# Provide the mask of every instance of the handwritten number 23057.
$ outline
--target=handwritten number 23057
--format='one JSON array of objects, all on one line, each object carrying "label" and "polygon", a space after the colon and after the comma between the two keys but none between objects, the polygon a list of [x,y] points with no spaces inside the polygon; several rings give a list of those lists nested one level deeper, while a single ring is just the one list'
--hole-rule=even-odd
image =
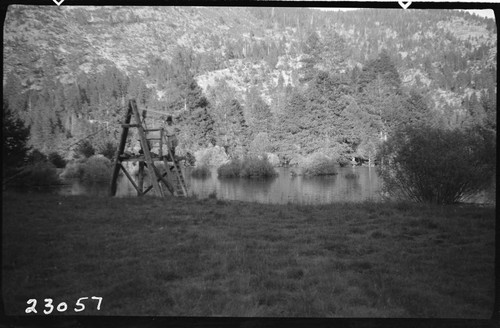
[{"label": "handwritten number 23057", "polygon": [[[53,301],[51,298],[44,299],[45,303],[45,310],[42,312],[47,315],[53,312],[54,308]],[[27,313],[37,313],[36,307],[37,303],[37,299],[28,299],[27,304],[32,306],[27,307],[25,311]],[[82,302],[90,297],[82,297],[77,300],[76,305],[74,309],[75,312],[80,312],[85,310],[85,306]],[[63,312],[67,310],[68,306],[66,302],[61,302],[55,307],[58,312]],[[102,297],[98,297],[92,296],[91,299],[94,300],[98,300],[97,310],[100,310],[101,303],[102,301]]]}]

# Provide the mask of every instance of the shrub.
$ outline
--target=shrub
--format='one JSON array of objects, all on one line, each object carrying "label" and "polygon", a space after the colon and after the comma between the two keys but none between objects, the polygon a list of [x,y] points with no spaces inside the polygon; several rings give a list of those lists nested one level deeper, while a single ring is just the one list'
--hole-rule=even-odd
[{"label": "shrub", "polygon": [[48,159],[56,168],[63,168],[66,166],[66,162],[62,156],[58,153],[57,152],[53,152],[49,154]]},{"label": "shrub", "polygon": [[191,176],[197,178],[206,178],[210,176],[211,174],[211,173],[210,169],[206,166],[205,165],[203,166],[199,166],[194,168],[191,173]]},{"label": "shrub", "polygon": [[250,157],[244,159],[241,169],[240,174],[241,177],[272,177],[278,175],[274,169],[273,165],[268,161],[267,155],[262,158]]},{"label": "shrub", "polygon": [[198,167],[209,166],[219,166],[228,162],[229,160],[228,156],[225,151],[223,147],[217,146],[207,148],[198,150],[193,154],[196,160],[196,164]]},{"label": "shrub", "polygon": [[229,162],[224,164],[217,168],[218,177],[231,178],[239,177],[242,165],[240,160],[238,159],[234,159]]},{"label": "shrub", "polygon": [[59,184],[60,180],[57,174],[56,167],[51,163],[46,161],[41,161],[31,165],[27,167],[24,171],[16,181],[19,185],[30,186],[46,186],[50,185]]},{"label": "shrub", "polygon": [[94,182],[100,182],[109,181],[111,178],[112,169],[112,165],[111,161],[107,158],[101,155],[95,155],[91,157],[82,165],[83,173],[81,177],[84,180]]},{"label": "shrub", "polygon": [[393,136],[382,145],[379,155],[382,164],[379,168],[379,174],[384,183],[384,191],[395,197],[420,202],[427,202],[441,204],[451,204],[476,194],[487,187],[496,171],[496,144],[495,133],[477,127],[465,130],[444,130],[428,127],[407,127],[395,132]]},{"label": "shrub", "polygon": [[95,150],[93,146],[90,142],[89,140],[85,140],[78,144],[78,145],[75,150],[76,154],[80,156],[85,158],[89,158],[95,154]]},{"label": "shrub", "polygon": [[34,149],[28,156],[28,163],[30,164],[34,164],[38,163],[47,162],[48,161],[48,157],[43,153],[37,149]]},{"label": "shrub", "polygon": [[236,159],[230,162],[220,166],[217,171],[219,177],[229,178],[238,177],[250,178],[253,177],[273,177],[277,175],[277,173],[272,165],[268,161],[267,157],[260,159],[256,157],[247,157],[242,160]]},{"label": "shrub", "polygon": [[99,150],[99,154],[100,154],[109,159],[112,160],[114,159],[117,151],[117,145],[114,143],[110,141],[108,141],[104,143],[104,144],[100,146]]},{"label": "shrub", "polygon": [[320,176],[321,175],[336,175],[337,173],[335,166],[337,162],[331,159],[325,155],[320,153],[313,153],[312,155],[298,159],[298,167],[299,168],[292,170],[292,174],[297,175]]},{"label": "shrub", "polygon": [[279,156],[273,153],[266,153],[268,160],[271,164],[271,165],[275,166],[275,167],[280,165],[280,161]]},{"label": "shrub", "polygon": [[24,125],[22,121],[14,115],[12,111],[8,108],[8,104],[4,99],[3,104],[3,134],[2,132],[3,148],[2,150],[3,158],[2,162],[4,175],[16,172],[17,168],[24,164],[30,149],[27,145],[30,134],[30,129]]},{"label": "shrub", "polygon": [[79,162],[73,162],[68,162],[65,167],[63,172],[61,173],[61,177],[64,179],[75,179],[73,178],[82,179],[83,177],[83,164]]}]

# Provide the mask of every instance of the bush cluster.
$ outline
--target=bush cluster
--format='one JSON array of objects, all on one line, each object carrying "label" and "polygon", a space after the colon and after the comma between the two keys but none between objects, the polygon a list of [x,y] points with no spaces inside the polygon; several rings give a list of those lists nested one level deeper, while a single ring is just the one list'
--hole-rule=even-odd
[{"label": "bush cluster", "polygon": [[48,160],[57,168],[64,168],[66,165],[66,161],[60,154],[56,152],[53,152],[48,155]]},{"label": "bush cluster", "polygon": [[78,144],[75,150],[76,154],[80,157],[86,158],[90,158],[92,156],[96,153],[95,149],[91,142],[88,140],[84,140]]},{"label": "bush cluster", "polygon": [[40,161],[25,168],[25,169],[16,180],[16,184],[23,186],[46,186],[58,184],[61,182],[58,176],[56,167],[51,163],[47,161]]},{"label": "bush cluster", "polygon": [[379,174],[384,183],[384,191],[397,198],[421,202],[427,202],[441,204],[449,204],[458,202],[487,188],[496,172],[496,133],[477,127],[463,131],[458,129],[452,130],[445,130],[428,127],[407,127],[397,131],[382,145],[379,157],[381,164],[379,168]]},{"label": "bush cluster", "polygon": [[273,165],[268,161],[267,156],[260,159],[257,157],[247,157],[242,160],[238,159],[231,160],[230,162],[222,165],[218,168],[217,172],[219,177],[228,178],[241,177],[245,178],[260,177],[273,177],[277,175],[277,173],[274,169]]},{"label": "bush cluster", "polygon": [[210,176],[211,176],[211,172],[208,166],[204,165],[202,166],[198,166],[193,169],[191,173],[191,176],[197,178],[206,178]]},{"label": "bush cluster", "polygon": [[82,179],[83,177],[83,163],[81,162],[72,161],[67,163],[65,167],[63,172],[61,173],[61,177],[64,179]]},{"label": "bush cluster", "polygon": [[194,154],[196,166],[200,167],[207,166],[220,166],[230,161],[223,147],[217,146],[207,148],[201,149],[195,152]]},{"label": "bush cluster", "polygon": [[99,146],[99,154],[100,154],[111,160],[113,160],[115,157],[117,150],[117,146],[114,142],[108,141]]},{"label": "bush cluster", "polygon": [[325,155],[318,153],[314,153],[306,157],[303,157],[298,160],[298,167],[292,170],[293,175],[319,176],[324,175],[336,175],[337,173],[336,167],[337,161],[331,159]]},{"label": "bush cluster", "polygon": [[111,178],[112,168],[113,164],[109,159],[102,155],[94,155],[90,157],[90,158],[74,162],[71,162],[67,164],[61,176],[66,179],[70,179],[74,178],[79,179],[83,181],[90,182],[108,182]]},{"label": "bush cluster", "polygon": [[82,175],[83,180],[95,182],[102,182],[111,180],[112,167],[112,163],[109,159],[102,155],[93,155],[84,163],[83,168],[83,177]]}]

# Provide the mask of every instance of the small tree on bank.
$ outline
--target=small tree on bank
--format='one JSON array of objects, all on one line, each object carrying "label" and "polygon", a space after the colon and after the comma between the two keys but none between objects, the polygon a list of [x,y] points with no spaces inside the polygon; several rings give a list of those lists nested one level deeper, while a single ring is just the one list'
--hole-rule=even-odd
[{"label": "small tree on bank", "polygon": [[379,155],[384,161],[384,165],[379,166],[379,173],[384,182],[384,191],[399,198],[408,199],[419,202],[428,202],[440,204],[451,204],[476,194],[487,187],[496,172],[496,137],[493,132],[477,127],[466,131],[456,130],[445,130],[428,127],[407,127],[397,131],[387,142],[382,145]]}]

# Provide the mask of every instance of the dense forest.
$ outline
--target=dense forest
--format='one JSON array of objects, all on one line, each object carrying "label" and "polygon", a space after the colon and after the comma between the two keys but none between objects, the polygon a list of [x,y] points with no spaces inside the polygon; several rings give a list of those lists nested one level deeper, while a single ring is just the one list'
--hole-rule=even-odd
[{"label": "dense forest", "polygon": [[[496,131],[496,25],[494,21],[458,11],[440,10],[360,10],[345,12],[330,12],[289,8],[220,8],[215,15],[214,8],[168,7],[156,8],[95,7],[58,10],[46,7],[10,6],[6,18],[4,34],[4,104],[30,128],[29,146],[47,155],[55,152],[68,159],[75,157],[74,146],[88,136],[96,152],[103,152],[117,144],[128,99],[135,98],[140,108],[149,108],[173,114],[180,129],[180,154],[219,145],[232,157],[266,153],[278,155],[281,163],[293,163],[299,157],[321,152],[343,164],[354,157],[360,160],[373,159],[378,147],[397,126],[427,125],[444,129],[467,129],[478,127]],[[159,125],[164,118],[152,115],[148,120],[149,125]],[[63,32],[65,22],[69,27]]]}]

